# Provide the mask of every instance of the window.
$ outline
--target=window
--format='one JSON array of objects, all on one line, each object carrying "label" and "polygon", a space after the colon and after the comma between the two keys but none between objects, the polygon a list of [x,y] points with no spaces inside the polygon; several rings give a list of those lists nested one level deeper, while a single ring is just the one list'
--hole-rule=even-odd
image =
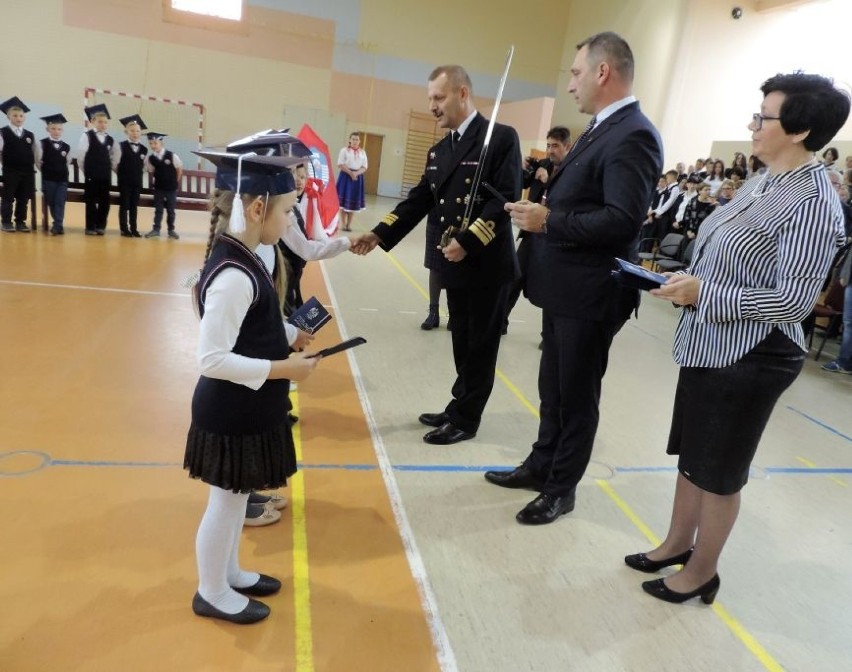
[{"label": "window", "polygon": [[174,10],[238,21],[242,19],[243,0],[171,0],[171,6]]},{"label": "window", "polygon": [[192,27],[224,32],[248,33],[248,24],[246,18],[246,0],[163,0],[163,20],[169,22]]}]

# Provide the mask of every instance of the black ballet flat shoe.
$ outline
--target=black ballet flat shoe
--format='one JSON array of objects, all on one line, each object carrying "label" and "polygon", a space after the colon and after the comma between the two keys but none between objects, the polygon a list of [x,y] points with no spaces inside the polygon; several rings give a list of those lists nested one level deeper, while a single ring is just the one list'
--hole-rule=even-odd
[{"label": "black ballet flat shoe", "polygon": [[682,603],[695,597],[700,597],[702,602],[709,605],[713,603],[720,586],[720,577],[716,573],[709,581],[698,588],[692,591],[685,593],[681,593],[673,591],[666,586],[663,579],[643,582],[642,587],[645,592],[658,599],[671,603]]},{"label": "black ballet flat shoe", "polygon": [[269,607],[261,602],[250,599],[248,604],[242,611],[235,614],[229,614],[218,609],[202,598],[199,593],[196,593],[192,602],[192,609],[197,616],[214,618],[242,625],[256,623],[268,617],[270,613]]},{"label": "black ballet flat shoe", "polygon": [[282,586],[281,582],[277,579],[268,575],[260,574],[258,581],[251,586],[245,587],[233,587],[234,590],[244,595],[251,596],[255,596],[259,597],[272,595],[280,591]]},{"label": "black ballet flat shoe", "polygon": [[645,553],[641,553],[625,556],[624,561],[630,568],[647,573],[653,573],[658,571],[663,568],[675,565],[685,565],[691,556],[693,549],[691,548],[683,553],[661,560],[656,561],[649,559]]}]

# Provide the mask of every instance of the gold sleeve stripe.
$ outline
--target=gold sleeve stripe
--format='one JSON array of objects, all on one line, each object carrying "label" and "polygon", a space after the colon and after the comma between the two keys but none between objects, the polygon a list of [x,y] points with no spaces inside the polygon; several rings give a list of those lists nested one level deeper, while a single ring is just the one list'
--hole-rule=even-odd
[{"label": "gold sleeve stripe", "polygon": [[483,245],[489,244],[495,237],[495,225],[493,221],[484,221],[480,218],[475,221],[469,228],[477,237],[481,241]]},{"label": "gold sleeve stripe", "polygon": [[381,221],[381,223],[390,226],[394,224],[398,220],[398,216],[392,213],[388,213]]}]

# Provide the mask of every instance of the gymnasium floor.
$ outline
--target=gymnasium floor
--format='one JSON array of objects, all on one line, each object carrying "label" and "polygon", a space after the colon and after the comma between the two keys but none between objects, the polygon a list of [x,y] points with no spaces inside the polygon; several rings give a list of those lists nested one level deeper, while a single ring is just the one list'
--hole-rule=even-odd
[{"label": "gymnasium floor", "polygon": [[[241,627],[194,617],[188,605],[195,589],[194,536],[206,499],[206,487],[185,477],[181,463],[196,369],[194,354],[197,325],[183,281],[201,262],[208,227],[204,213],[178,213],[179,241],[119,239],[113,214],[106,238],[82,236],[82,209],[69,205],[67,236],[0,234],[0,540],[0,671],[143,671],[492,672],[773,670],[830,671],[852,669],[852,534],[849,523],[852,471],[851,377],[821,372],[811,357],[798,381],[780,401],[757,457],[737,527],[722,559],[720,596],[714,606],[661,604],[640,591],[643,576],[623,566],[624,554],[649,549],[667,528],[676,471],[664,449],[677,370],[669,357],[676,310],[649,298],[613,345],[593,463],[578,491],[577,510],[548,527],[524,528],[513,517],[533,495],[486,485],[481,472],[493,466],[513,466],[525,457],[537,428],[538,311],[521,299],[502,345],[497,382],[477,439],[448,447],[427,446],[417,414],[443,408],[453,375],[449,332],[419,330],[426,306],[422,229],[393,251],[308,264],[304,295],[316,294],[336,318],[319,334],[318,347],[360,334],[368,344],[328,359],[295,392],[302,469],[284,493],[292,500],[278,525],[244,531],[243,566],[282,577],[284,591],[268,601],[273,615],[260,625]],[[365,230],[394,204],[391,199],[376,199],[355,221],[355,230]]]}]

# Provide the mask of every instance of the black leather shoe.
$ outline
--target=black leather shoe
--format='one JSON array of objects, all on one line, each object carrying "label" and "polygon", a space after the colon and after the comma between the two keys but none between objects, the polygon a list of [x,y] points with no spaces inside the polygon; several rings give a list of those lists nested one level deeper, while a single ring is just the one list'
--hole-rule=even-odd
[{"label": "black leather shoe", "polygon": [[666,586],[663,579],[643,582],[642,587],[645,592],[660,600],[672,603],[682,603],[694,597],[700,597],[702,602],[709,605],[713,603],[720,586],[720,577],[716,573],[709,581],[696,589],[686,593],[681,593],[673,591]]},{"label": "black leather shoe", "polygon": [[540,525],[554,522],[559,516],[571,512],[575,505],[575,496],[573,492],[569,495],[559,496],[546,493],[541,494],[516,515],[517,522],[527,525]]},{"label": "black leather shoe", "polygon": [[690,548],[685,552],[662,560],[656,561],[649,559],[645,553],[640,553],[626,556],[624,560],[628,566],[636,570],[647,573],[653,573],[658,571],[663,568],[674,565],[683,565],[687,563],[694,549]]},{"label": "black leather shoe", "polygon": [[420,327],[423,330],[430,330],[434,329],[438,327],[440,323],[438,312],[430,310],[427,317],[423,322]]},{"label": "black leather shoe", "polygon": [[433,427],[439,427],[449,421],[449,417],[446,412],[441,412],[437,413],[423,413],[418,417],[419,422],[425,425]]},{"label": "black leather shoe", "polygon": [[452,423],[448,421],[439,427],[427,433],[423,438],[426,443],[438,445],[447,445],[474,438],[476,434],[464,431],[458,428]]},{"label": "black leather shoe", "polygon": [[120,234],[121,237],[132,237],[132,234],[128,231],[121,231]]},{"label": "black leather shoe", "polygon": [[199,593],[196,593],[192,602],[192,608],[194,613],[199,616],[206,617],[215,618],[238,624],[250,624],[255,623],[264,619],[269,616],[270,611],[269,607],[261,602],[250,599],[248,604],[242,611],[235,614],[229,614],[216,608],[201,597]]},{"label": "black leather shoe", "polygon": [[268,575],[260,574],[258,581],[251,586],[242,588],[238,587],[233,587],[234,590],[242,594],[250,596],[268,596],[279,592],[282,586],[281,582],[277,579]]},{"label": "black leather shoe", "polygon": [[501,487],[517,489],[527,489],[539,491],[543,485],[525,466],[521,465],[510,471],[487,471],[484,475],[486,480]]},{"label": "black leather shoe", "polygon": [[141,238],[143,236],[136,230],[132,230],[130,233],[131,237],[137,238]]}]

